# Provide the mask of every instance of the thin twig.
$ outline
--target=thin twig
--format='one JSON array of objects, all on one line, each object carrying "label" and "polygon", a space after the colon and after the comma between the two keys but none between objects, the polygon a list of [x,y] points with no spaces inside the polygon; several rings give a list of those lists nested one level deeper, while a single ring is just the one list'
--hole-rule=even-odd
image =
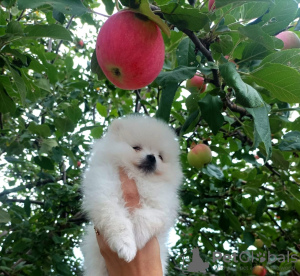
[{"label": "thin twig", "polygon": [[24,185],[16,187],[11,189],[7,189],[0,193],[0,197],[14,192],[18,192],[19,191],[27,188],[29,189],[35,187],[37,187],[45,185],[49,183],[54,183],[60,180],[62,180],[62,177],[59,177],[54,180],[50,179],[43,180],[39,180],[35,183],[31,183]]},{"label": "thin twig", "polygon": [[91,12],[104,17],[108,18],[111,16],[103,14],[95,11],[94,10],[90,10]]},{"label": "thin twig", "polygon": [[248,114],[246,109],[243,109],[245,108],[239,106],[232,102],[230,100],[228,97],[225,97],[224,100],[226,105],[231,111],[240,113],[242,117]]},{"label": "thin twig", "polygon": [[[149,113],[146,108],[144,104],[140,103],[144,110],[145,114],[149,116]],[[135,92],[139,101],[142,99],[140,95],[139,90],[135,90]]]},{"label": "thin twig", "polygon": [[[214,60],[209,50],[205,48],[205,47],[200,40],[195,34],[195,33],[190,30],[186,29],[182,30],[192,41],[195,45],[198,50],[205,56],[208,61],[213,62],[214,62]],[[213,77],[213,83],[216,87],[220,87],[219,77],[218,74],[218,70],[216,69],[212,69]]]},{"label": "thin twig", "polygon": [[[67,24],[66,29],[69,29],[72,22],[75,16],[73,15],[72,15]],[[59,42],[56,50],[55,53],[58,54],[59,50],[59,49],[61,46],[63,42],[63,40],[59,40],[61,41]],[[55,60],[54,58],[51,63],[53,64]]]},{"label": "thin twig", "polygon": [[[278,228],[284,237],[288,240],[292,241],[290,236],[286,233],[276,221],[271,214],[267,211],[266,212],[267,214],[271,220]],[[298,246],[295,242],[293,242],[294,246],[295,246],[296,250],[300,252],[300,250]]]},{"label": "thin twig", "polygon": [[259,187],[259,188],[265,191],[267,191],[273,193],[274,191],[274,190],[267,188],[263,186]]},{"label": "thin twig", "polygon": [[23,10],[17,19],[17,21],[20,21],[25,11],[26,10]]},{"label": "thin twig", "polygon": [[281,177],[281,174],[274,169],[270,164],[266,162],[265,165],[271,172],[274,172],[272,173],[278,176]]},{"label": "thin twig", "polygon": [[[4,202],[17,202],[24,203],[27,201],[23,199],[5,199]],[[29,200],[30,203],[40,205],[44,205],[44,202],[35,200]]]},{"label": "thin twig", "polygon": [[[139,95],[138,97],[138,90],[133,91],[136,93],[135,109],[135,113],[138,113],[140,109],[141,106],[139,98],[140,99]],[[140,89],[139,90],[140,92]]]},{"label": "thin twig", "polygon": [[0,111],[0,129],[3,130],[3,121],[2,114]]}]

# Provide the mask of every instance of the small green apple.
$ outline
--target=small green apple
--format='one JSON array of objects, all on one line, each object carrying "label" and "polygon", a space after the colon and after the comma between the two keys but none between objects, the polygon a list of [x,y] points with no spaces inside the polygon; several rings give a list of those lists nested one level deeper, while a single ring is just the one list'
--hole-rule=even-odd
[{"label": "small green apple", "polygon": [[209,146],[208,146],[204,144],[198,144],[196,145],[191,147],[191,149],[187,156],[188,161],[190,165],[196,168],[201,168],[206,164],[210,163],[212,159],[212,154],[210,149]]},{"label": "small green apple", "polygon": [[260,239],[255,239],[254,246],[257,248],[262,248],[264,244],[262,240]]},{"label": "small green apple", "polygon": [[295,264],[295,267],[296,271],[300,273],[300,260],[297,260]]}]

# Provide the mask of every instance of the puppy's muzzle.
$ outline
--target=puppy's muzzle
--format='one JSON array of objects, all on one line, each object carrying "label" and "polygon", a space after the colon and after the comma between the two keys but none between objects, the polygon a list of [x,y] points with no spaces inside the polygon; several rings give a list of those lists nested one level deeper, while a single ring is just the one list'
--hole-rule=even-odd
[{"label": "puppy's muzzle", "polygon": [[156,159],[154,155],[147,155],[145,159],[140,163],[138,167],[145,173],[151,173],[155,171],[156,167]]}]

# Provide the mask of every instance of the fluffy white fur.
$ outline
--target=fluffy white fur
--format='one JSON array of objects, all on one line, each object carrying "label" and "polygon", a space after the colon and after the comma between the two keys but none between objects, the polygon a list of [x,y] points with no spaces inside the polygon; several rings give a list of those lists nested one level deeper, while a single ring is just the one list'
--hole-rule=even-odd
[{"label": "fluffy white fur", "polygon": [[[182,179],[182,174],[179,159],[179,146],[174,132],[168,125],[154,118],[132,115],[124,118],[115,120],[109,127],[105,137],[95,142],[89,163],[89,167],[85,173],[82,186],[83,196],[83,208],[94,225],[102,234],[113,251],[117,252],[119,256],[128,262],[134,258],[138,249],[143,248],[151,237],[155,236],[159,239],[162,264],[165,273],[168,253],[166,244],[169,230],[173,226],[179,205],[177,191]],[[84,258],[85,276],[108,276],[103,258],[100,253],[93,226],[88,226],[83,242],[82,247]],[[126,208],[122,193],[118,167],[123,167],[130,178],[135,180],[140,197],[141,208],[135,209],[132,213]],[[138,166],[144,163],[148,155],[155,155],[156,168],[148,172]],[[139,146],[140,150],[132,149]]]}]

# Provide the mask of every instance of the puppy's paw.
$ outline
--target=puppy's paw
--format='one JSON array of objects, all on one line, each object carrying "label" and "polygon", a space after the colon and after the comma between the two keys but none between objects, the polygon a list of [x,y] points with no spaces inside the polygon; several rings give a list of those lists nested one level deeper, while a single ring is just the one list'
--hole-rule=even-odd
[{"label": "puppy's paw", "polygon": [[124,259],[127,262],[129,262],[133,260],[136,255],[137,251],[137,248],[134,237],[125,237],[121,236],[117,238],[116,238],[112,241],[110,246],[112,250],[116,252],[120,258]]},{"label": "puppy's paw", "polygon": [[152,209],[137,209],[133,215],[133,221],[135,237],[137,248],[139,249],[143,248],[148,241],[154,236],[156,236],[163,230],[164,226],[164,214],[160,211]]}]

